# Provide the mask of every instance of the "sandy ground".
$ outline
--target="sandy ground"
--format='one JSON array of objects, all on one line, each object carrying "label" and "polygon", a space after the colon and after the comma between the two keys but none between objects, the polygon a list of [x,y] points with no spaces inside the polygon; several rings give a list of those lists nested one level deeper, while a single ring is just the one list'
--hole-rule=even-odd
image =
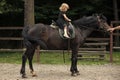
[{"label": "sandy ground", "polygon": [[0,63],[0,80],[120,80],[120,65],[114,65],[110,64],[102,65],[78,65],[78,68],[80,72],[80,75],[75,77],[73,77],[70,75],[70,71],[69,70],[70,66],[68,65],[55,65],[39,64],[34,64],[34,69],[37,74],[37,77],[32,77],[29,71],[29,69],[28,64],[26,67],[27,79],[22,79],[20,73],[19,73],[21,66],[20,64],[12,64]]}]

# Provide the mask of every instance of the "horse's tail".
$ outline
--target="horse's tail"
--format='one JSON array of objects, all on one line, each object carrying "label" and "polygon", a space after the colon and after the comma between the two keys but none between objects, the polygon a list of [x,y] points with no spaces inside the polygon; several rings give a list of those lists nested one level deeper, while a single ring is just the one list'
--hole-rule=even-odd
[{"label": "horse's tail", "polygon": [[24,39],[23,41],[25,46],[28,47],[32,46],[32,43],[36,43],[40,45],[41,48],[46,49],[47,49],[47,47],[45,43],[41,40],[40,39],[31,37],[28,33],[30,27],[28,26],[27,26],[23,28],[22,35]]},{"label": "horse's tail", "polygon": [[29,26],[25,26],[22,31],[23,41],[23,42],[26,47],[30,47],[32,45],[30,41],[29,41],[27,37],[28,37],[28,34]]}]

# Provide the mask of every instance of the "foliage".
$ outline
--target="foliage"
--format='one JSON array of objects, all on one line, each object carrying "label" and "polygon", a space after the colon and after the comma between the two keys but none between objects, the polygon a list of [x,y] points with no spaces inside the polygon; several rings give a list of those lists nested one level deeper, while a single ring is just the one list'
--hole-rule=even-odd
[{"label": "foliage", "polygon": [[[61,3],[64,2],[68,3],[70,6],[70,10],[68,12],[68,16],[71,17],[72,21],[73,20],[77,19],[83,16],[93,15],[91,14],[96,13],[104,13],[106,16],[108,13],[109,18],[111,16],[113,18],[112,14],[113,15],[112,11],[113,13],[112,8],[112,0],[107,1],[105,0],[91,0],[93,1],[89,0],[85,1],[86,0],[67,0],[61,1],[63,0],[59,1],[54,0],[52,1],[45,1],[47,0],[42,1],[36,0],[35,4],[36,6],[35,10],[36,9],[35,13],[37,14],[36,17],[39,22],[40,22],[42,21],[41,20],[45,20],[43,21],[42,22],[45,23],[43,22],[46,21],[45,22],[49,24],[51,19],[56,19],[57,17],[57,15],[59,11],[58,9]],[[47,5],[44,5],[45,4]],[[47,21],[49,22],[46,22]]]},{"label": "foliage", "polygon": [[21,0],[1,0],[0,5],[0,13],[5,14],[3,13],[12,12],[19,12],[23,11],[23,1]]},{"label": "foliage", "polygon": [[0,26],[14,26],[12,25],[18,26],[19,24],[19,26],[23,25],[23,23],[24,15],[23,17],[24,11],[23,13],[24,4],[22,0],[1,0],[0,5]]},{"label": "foliage", "polygon": [[58,11],[56,9],[58,8],[56,6],[52,6],[51,4],[51,7],[48,3],[48,5],[37,6],[36,4],[35,9],[35,15],[36,23],[41,22],[46,23],[48,23],[46,24],[51,23],[52,18],[53,19],[56,19],[58,15]]},{"label": "foliage", "polygon": [[[94,13],[102,13],[108,17],[109,17],[109,20],[113,20],[114,18],[113,8],[113,4],[112,0],[86,0],[88,1],[84,0],[51,0],[53,1],[49,0],[35,0],[35,17],[36,23],[41,22],[45,23],[50,24],[52,19],[55,20],[56,20],[58,15],[59,9],[58,9],[61,4],[61,3],[65,2],[69,4],[70,6],[70,10],[68,12],[68,16],[71,17],[72,20],[79,18],[86,15],[90,15]],[[0,5],[0,16],[1,14],[0,19],[1,17],[0,23],[1,21],[0,25],[5,25],[8,23],[4,22],[5,21],[7,20],[8,22],[12,20],[7,19],[9,18],[8,17],[12,16],[10,19],[15,18],[17,19],[13,19],[13,22],[12,24],[15,25],[19,22],[20,24],[18,25],[23,25],[24,15],[24,0],[1,0]],[[19,19],[19,17],[17,17],[21,14],[22,19]],[[120,6],[118,6],[118,11],[120,11]],[[14,15],[14,17],[12,15],[14,13],[16,13],[16,15]],[[5,19],[1,18],[2,15]],[[14,21],[16,21],[16,24],[14,24]],[[118,1],[118,5],[120,2],[120,1]],[[18,21],[15,20],[18,19]],[[1,23],[3,22],[3,24]]]}]

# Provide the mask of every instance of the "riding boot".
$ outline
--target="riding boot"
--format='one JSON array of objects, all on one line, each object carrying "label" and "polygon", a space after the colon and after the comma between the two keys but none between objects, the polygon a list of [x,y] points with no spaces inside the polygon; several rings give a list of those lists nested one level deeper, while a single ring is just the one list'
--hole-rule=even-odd
[{"label": "riding boot", "polygon": [[67,33],[67,27],[65,27],[64,30],[64,35],[63,36],[67,38],[70,38]]}]

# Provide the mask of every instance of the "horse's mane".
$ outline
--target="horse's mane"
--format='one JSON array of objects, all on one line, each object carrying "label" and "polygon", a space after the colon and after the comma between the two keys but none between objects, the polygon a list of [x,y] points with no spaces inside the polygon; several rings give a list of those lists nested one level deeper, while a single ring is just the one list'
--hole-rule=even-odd
[{"label": "horse's mane", "polygon": [[85,16],[81,18],[74,21],[73,22],[74,25],[80,28],[85,26],[86,27],[93,27],[91,26],[96,25],[97,21],[97,20],[96,16]]}]

